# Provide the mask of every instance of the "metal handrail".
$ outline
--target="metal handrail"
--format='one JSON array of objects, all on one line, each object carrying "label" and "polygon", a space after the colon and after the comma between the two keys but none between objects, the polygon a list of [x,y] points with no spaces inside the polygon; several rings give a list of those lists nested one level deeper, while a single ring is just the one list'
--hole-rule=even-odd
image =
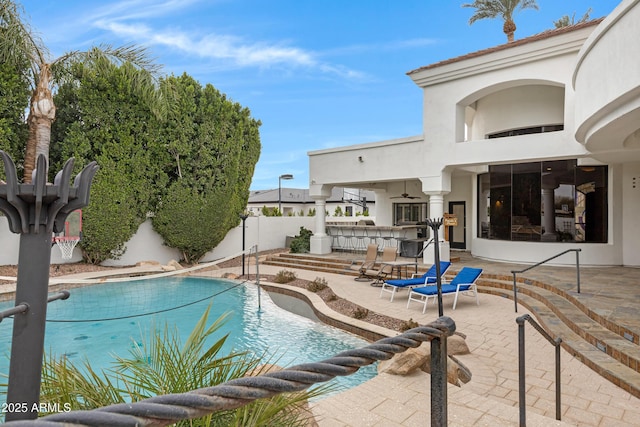
[{"label": "metal handrail", "polygon": [[526,314],[515,319],[518,325],[518,342],[519,364],[519,418],[521,427],[526,426],[526,415],[525,372],[525,339],[524,326],[526,320],[548,341],[555,347],[555,371],[556,393],[556,420],[561,420],[561,369],[560,352],[562,339],[559,337],[555,339],[550,335],[529,315]]},{"label": "metal handrail", "polygon": [[580,293],[580,275],[579,252],[582,250],[578,248],[576,249],[569,249],[562,252],[528,267],[522,270],[512,270],[511,272],[513,275],[513,287],[514,297],[515,313],[518,309],[517,288],[516,275],[530,270],[567,253],[572,252],[576,252],[576,264],[577,286],[577,292]]},{"label": "metal handrail", "polygon": [[417,262],[418,258],[422,256],[426,248],[428,248],[433,242],[434,244],[434,238],[431,238],[422,248],[415,256],[414,259],[417,264]]}]

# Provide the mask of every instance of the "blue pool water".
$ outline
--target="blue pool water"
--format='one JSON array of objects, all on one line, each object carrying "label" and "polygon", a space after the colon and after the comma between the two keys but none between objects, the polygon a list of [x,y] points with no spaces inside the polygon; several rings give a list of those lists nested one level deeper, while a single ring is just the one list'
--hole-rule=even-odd
[{"label": "blue pool water", "polygon": [[[249,350],[258,355],[265,353],[272,357],[271,362],[283,366],[319,361],[333,356],[342,351],[367,345],[366,341],[345,332],[291,313],[277,307],[263,290],[260,294],[261,309],[258,309],[258,292],[255,284],[239,285],[235,282],[216,279],[188,277],[171,277],[157,279],[103,284],[71,290],[70,299],[50,303],[48,307],[45,344],[47,354],[64,355],[75,363],[88,359],[95,370],[109,367],[114,354],[127,357],[135,342],[142,342],[152,328],[163,328],[165,324],[175,325],[184,341],[207,307],[211,305],[209,324],[225,313],[230,313],[222,329],[211,339],[216,340],[229,333],[224,353],[230,350]],[[9,357],[13,323],[11,319],[4,319],[0,324],[0,373],[8,375]],[[351,375],[333,380],[339,389],[353,387],[377,375],[375,366],[368,366]],[[125,317],[150,312],[157,314],[138,317]],[[0,303],[0,309],[9,308],[13,303]],[[175,310],[163,311],[182,305],[186,306]],[[119,321],[104,319],[122,317]],[[84,320],[81,322],[69,322],[65,320]],[[186,305],[201,299],[202,301],[192,305]],[[0,378],[0,382],[6,382],[6,378]]]}]

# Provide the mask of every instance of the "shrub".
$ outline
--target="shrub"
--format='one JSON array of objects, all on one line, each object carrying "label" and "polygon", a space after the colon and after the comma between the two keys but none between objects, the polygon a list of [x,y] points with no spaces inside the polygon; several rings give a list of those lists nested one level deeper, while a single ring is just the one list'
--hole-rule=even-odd
[{"label": "shrub", "polygon": [[327,282],[324,278],[320,278],[318,277],[312,282],[308,285],[307,289],[312,292],[316,293],[321,291],[327,288],[328,286]]},{"label": "shrub", "polygon": [[310,239],[313,234],[313,232],[301,226],[299,234],[294,237],[291,242],[290,249],[291,253],[308,253],[310,250]]},{"label": "shrub", "polygon": [[403,323],[400,327],[400,331],[402,332],[415,328],[419,326],[419,324],[411,318],[407,321],[403,322]]},{"label": "shrub", "polygon": [[354,311],[353,316],[356,319],[363,319],[367,317],[369,313],[368,309],[365,309],[361,307],[359,307]]},{"label": "shrub", "polygon": [[296,280],[297,276],[296,276],[295,272],[286,270],[280,270],[276,275],[273,282],[283,284],[291,282],[295,280]]}]

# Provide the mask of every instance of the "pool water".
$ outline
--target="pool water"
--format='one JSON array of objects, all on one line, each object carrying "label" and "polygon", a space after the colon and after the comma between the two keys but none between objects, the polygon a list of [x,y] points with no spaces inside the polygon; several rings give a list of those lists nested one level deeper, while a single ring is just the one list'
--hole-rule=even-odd
[{"label": "pool water", "polygon": [[[326,359],[342,351],[368,345],[365,340],[340,330],[291,313],[276,306],[265,291],[258,293],[257,286],[251,283],[239,285],[235,282],[217,279],[189,277],[170,277],[157,279],[102,284],[72,290],[70,299],[51,302],[48,307],[45,343],[45,352],[59,356],[64,355],[71,361],[78,364],[87,358],[94,370],[110,367],[114,354],[128,358],[133,346],[146,340],[152,328],[164,328],[165,324],[176,325],[183,343],[206,309],[210,304],[209,325],[224,313],[229,313],[226,323],[211,339],[216,340],[229,333],[222,355],[231,350],[249,350],[258,355],[265,353],[270,362],[284,367]],[[0,373],[8,375],[10,347],[13,323],[12,319],[4,319],[0,324]],[[359,369],[357,373],[332,380],[338,390],[353,387],[375,376],[375,365]],[[11,307],[13,303],[0,303],[0,309]],[[157,314],[133,317],[145,313]],[[163,311],[182,306],[176,310]],[[0,378],[0,383],[7,379]]]}]

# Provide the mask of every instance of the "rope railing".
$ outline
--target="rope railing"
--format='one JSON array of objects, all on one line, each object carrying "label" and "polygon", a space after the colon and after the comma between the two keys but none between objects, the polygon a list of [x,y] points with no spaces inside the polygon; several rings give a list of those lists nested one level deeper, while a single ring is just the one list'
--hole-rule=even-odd
[{"label": "rope railing", "polygon": [[[384,338],[362,348],[345,351],[319,362],[296,365],[276,372],[271,372],[258,376],[235,379],[220,385],[195,390],[185,393],[156,396],[132,403],[117,404],[92,410],[63,412],[32,420],[9,421],[4,425],[11,426],[55,427],[62,425],[71,425],[75,427],[104,425],[124,427],[166,426],[184,420],[202,417],[221,411],[235,409],[262,398],[268,398],[281,393],[302,391],[314,384],[328,381],[338,376],[351,375],[360,368],[382,360],[391,359],[394,355],[419,346],[426,341],[431,342],[432,352],[446,350],[446,339],[455,332],[455,322],[449,317],[441,317],[429,324],[408,330],[398,336]],[[431,366],[432,378],[431,383],[432,427],[443,427],[447,425],[447,408],[446,357],[432,357]]]}]

